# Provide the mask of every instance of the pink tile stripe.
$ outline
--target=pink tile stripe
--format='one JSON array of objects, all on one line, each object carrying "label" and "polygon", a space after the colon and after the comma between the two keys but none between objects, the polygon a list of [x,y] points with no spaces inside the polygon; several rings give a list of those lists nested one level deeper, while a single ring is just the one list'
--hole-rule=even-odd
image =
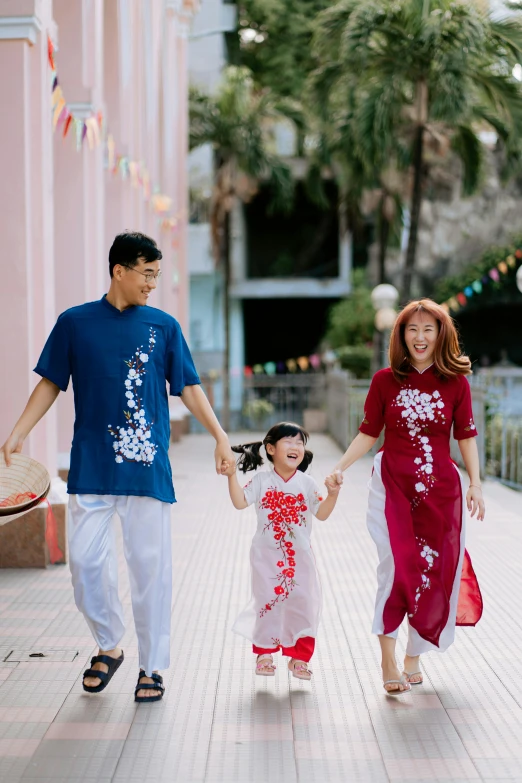
[{"label": "pink tile stripe", "polygon": [[55,619],[58,615],[60,611],[58,608],[53,610],[42,607],[41,609],[36,606],[34,608],[24,609],[18,608],[14,607],[0,611],[0,619],[8,618],[19,619]]},{"label": "pink tile stripe", "polygon": [[365,725],[369,727],[372,726],[370,715],[364,716],[348,707],[346,709],[338,708],[331,708],[327,711],[318,711],[312,708],[292,708],[292,721],[295,726],[315,726],[322,725],[326,720],[330,725],[347,726],[358,726]]},{"label": "pink tile stripe", "polygon": [[302,759],[310,759],[323,760],[326,758],[330,760],[368,760],[381,758],[381,753],[377,742],[372,741],[364,742],[356,741],[348,743],[349,742],[317,741],[295,741],[295,753],[297,758]]},{"label": "pink tile stripe", "polygon": [[500,708],[482,709],[457,709],[451,708],[447,710],[448,715],[454,725],[483,724],[487,724],[500,720],[517,725],[522,725],[522,709],[512,707],[509,709],[504,709]]},{"label": "pink tile stripe", "polygon": [[41,646],[45,645],[46,646],[53,649],[61,649],[65,648],[69,649],[73,647],[95,649],[96,644],[92,637],[87,635],[83,636],[58,636],[42,635],[38,637],[38,645]]},{"label": "pink tile stripe", "polygon": [[490,742],[481,742],[477,740],[463,740],[464,746],[471,757],[477,759],[518,759],[522,769],[522,742],[516,738],[503,737],[496,740],[494,744]]},{"label": "pink tile stripe", "polygon": [[36,750],[40,742],[39,739],[12,739],[0,739],[0,758],[5,757],[31,757]]},{"label": "pink tile stripe", "polygon": [[443,706],[438,696],[434,695],[420,695],[412,694],[413,707],[416,709],[437,709],[444,710]]},{"label": "pink tile stripe", "polygon": [[390,779],[395,781],[412,780],[418,781],[425,780],[442,779],[446,780],[457,779],[480,780],[479,774],[471,761],[467,759],[457,759],[453,758],[443,759],[423,759],[403,758],[392,760],[385,760],[386,770]]},{"label": "pink tile stripe", "polygon": [[119,740],[125,740],[131,727],[131,723],[102,723],[84,722],[60,723],[54,722],[44,736],[44,740]]},{"label": "pink tile stripe", "polygon": [[293,741],[293,732],[292,727],[289,723],[281,724],[277,723],[265,724],[257,723],[253,724],[217,723],[213,725],[212,736],[212,742],[221,742],[278,741]]},{"label": "pink tile stripe", "polygon": [[50,723],[54,720],[59,708],[26,707],[0,707],[0,723]]}]

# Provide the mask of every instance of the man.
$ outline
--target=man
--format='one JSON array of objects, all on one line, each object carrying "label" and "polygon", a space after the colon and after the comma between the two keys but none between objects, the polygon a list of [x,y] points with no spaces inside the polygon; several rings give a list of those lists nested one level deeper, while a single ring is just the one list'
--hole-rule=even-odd
[{"label": "man", "polygon": [[221,428],[204,393],[179,324],[171,315],[146,305],[160,275],[161,252],[154,241],[141,233],[123,233],[116,237],[109,253],[110,289],[101,300],[74,307],[61,314],[46,343],[35,370],[42,377],[3,448],[7,465],[13,452],[20,452],[26,437],[73,378],[75,420],[68,485],[69,499],[68,531],[70,564],[76,604],[84,615],[99,648],[82,680],[85,691],[96,693],[105,688],[124,658],[119,643],[124,633],[123,612],[117,589],[117,564],[111,522],[114,512],[121,518],[125,555],[129,570],[134,620],[138,639],[140,672],[135,692],[136,701],[159,701],[165,692],[159,671],[169,667],[172,578],[171,559],[170,505],[175,499],[168,455],[170,428],[166,380],[172,395],[179,395],[188,409],[216,440],[215,459],[218,474],[226,462],[234,459],[226,434]]}]

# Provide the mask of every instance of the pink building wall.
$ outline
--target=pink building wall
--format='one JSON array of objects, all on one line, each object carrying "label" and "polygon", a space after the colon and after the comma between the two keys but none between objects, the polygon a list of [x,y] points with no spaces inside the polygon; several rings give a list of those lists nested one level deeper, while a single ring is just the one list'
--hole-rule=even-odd
[{"label": "pink building wall", "polygon": [[[187,35],[191,17],[197,10],[197,0],[7,0],[0,0],[0,102],[9,112],[0,127],[0,233],[3,247],[0,259],[2,290],[0,309],[0,444],[7,437],[38,378],[31,371],[58,314],[67,308],[99,297],[109,288],[108,251],[114,235],[125,229],[142,230],[156,238],[164,254],[162,281],[151,304],[174,314],[186,330],[188,323],[188,287],[186,255],[187,186],[186,179],[187,134]],[[161,227],[161,220],[146,200],[143,189],[105,169],[106,147],[103,143],[91,150],[86,142],[78,152],[70,132],[64,141],[60,129],[53,135],[51,105],[51,76],[47,55],[48,33],[56,46],[55,58],[60,82],[69,107],[77,117],[87,117],[100,109],[119,153],[146,164],[152,184],[172,199],[172,213],[178,219],[176,232]],[[33,431],[23,450],[46,464],[53,476],[71,446],[73,416],[71,388]]]}]

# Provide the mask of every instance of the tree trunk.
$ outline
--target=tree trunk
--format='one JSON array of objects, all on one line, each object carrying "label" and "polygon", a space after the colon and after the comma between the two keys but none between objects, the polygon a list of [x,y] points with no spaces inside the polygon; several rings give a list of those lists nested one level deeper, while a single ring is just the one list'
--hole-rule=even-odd
[{"label": "tree trunk", "polygon": [[424,125],[419,125],[416,130],[413,154],[413,162],[414,177],[412,198],[411,205],[410,226],[407,250],[403,276],[402,295],[402,302],[405,303],[411,298],[411,288],[416,257],[419,224],[422,201],[423,173],[423,157]]},{"label": "tree trunk", "polygon": [[386,273],[385,264],[390,231],[390,223],[385,214],[385,210],[384,209],[386,196],[383,196],[379,205],[379,278],[378,280],[379,284],[386,283]]},{"label": "tree trunk", "polygon": [[230,213],[227,211],[224,217],[224,221],[222,237],[222,254],[224,285],[223,302],[224,324],[224,334],[225,342],[224,347],[223,368],[222,389],[223,395],[221,415],[221,424],[224,430],[228,432],[230,425],[230,286],[231,278],[230,255]]}]

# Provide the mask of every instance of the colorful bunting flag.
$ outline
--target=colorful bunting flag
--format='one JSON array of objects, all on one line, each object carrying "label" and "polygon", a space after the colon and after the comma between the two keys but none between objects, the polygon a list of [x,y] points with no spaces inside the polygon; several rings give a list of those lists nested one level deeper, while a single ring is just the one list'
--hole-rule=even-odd
[{"label": "colorful bunting flag", "polygon": [[51,71],[51,94],[52,120],[53,130],[57,129],[63,121],[64,125],[63,138],[65,138],[72,123],[74,123],[76,144],[78,150],[86,137],[91,150],[100,143],[100,131],[103,119],[101,112],[94,113],[85,119],[75,116],[68,106],[61,86],[59,82],[54,54],[55,48],[50,36],[48,34],[47,41],[48,60]]},{"label": "colorful bunting flag", "polygon": [[498,262],[497,266],[493,268],[479,280],[472,281],[469,285],[442,304],[442,305],[447,312],[456,312],[466,305],[469,299],[476,294],[481,294],[488,283],[500,281],[500,275],[506,275],[509,271],[517,266],[517,261],[522,261],[522,249],[519,248],[505,259]]},{"label": "colorful bunting flag", "polygon": [[[48,60],[51,73],[51,94],[52,124],[55,131],[63,124],[62,138],[66,138],[71,128],[74,142],[78,151],[86,141],[91,151],[102,142],[103,124],[103,116],[101,111],[93,112],[89,117],[83,118],[76,115],[69,108],[58,77],[55,59],[55,46],[48,35]],[[105,147],[105,164],[107,169],[114,174],[119,174],[123,180],[129,179],[134,188],[141,188],[146,202],[151,201],[152,210],[163,219],[172,210],[172,198],[160,192],[159,187],[151,188],[149,171],[142,161],[134,160],[118,152],[112,134],[106,132],[104,141]],[[161,227],[172,232],[178,228],[178,222],[186,218],[187,212],[185,208],[168,216],[168,220],[161,223]],[[151,190],[155,195],[151,198]]]}]

